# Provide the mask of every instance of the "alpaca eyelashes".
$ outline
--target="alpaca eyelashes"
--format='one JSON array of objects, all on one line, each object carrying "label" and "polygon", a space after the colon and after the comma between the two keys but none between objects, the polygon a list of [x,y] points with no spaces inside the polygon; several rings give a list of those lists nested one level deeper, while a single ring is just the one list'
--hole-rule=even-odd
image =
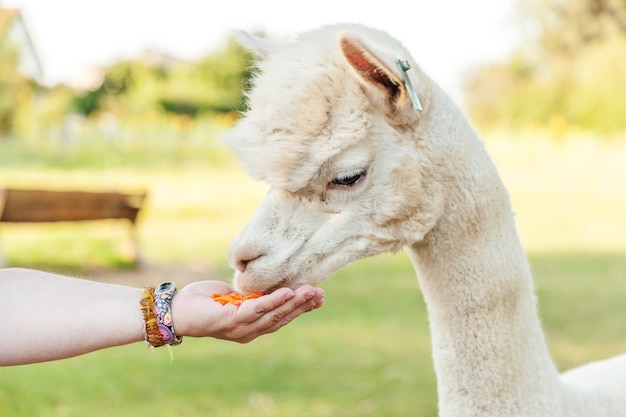
[{"label": "alpaca eyelashes", "polygon": [[344,174],[342,174],[335,178],[331,181],[331,185],[341,187],[352,187],[361,181],[366,175],[367,171],[365,169],[361,169],[355,172],[351,172]]}]

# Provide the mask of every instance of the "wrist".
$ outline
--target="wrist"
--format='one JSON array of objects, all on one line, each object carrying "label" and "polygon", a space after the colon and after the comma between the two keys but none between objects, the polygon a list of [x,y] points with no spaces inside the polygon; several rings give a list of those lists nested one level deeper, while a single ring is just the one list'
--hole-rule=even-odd
[{"label": "wrist", "polygon": [[173,296],[171,303],[172,320],[175,325],[176,335],[180,337],[187,336],[191,336],[188,324],[188,322],[185,318],[185,301],[183,295],[181,299],[181,291],[176,291]]}]

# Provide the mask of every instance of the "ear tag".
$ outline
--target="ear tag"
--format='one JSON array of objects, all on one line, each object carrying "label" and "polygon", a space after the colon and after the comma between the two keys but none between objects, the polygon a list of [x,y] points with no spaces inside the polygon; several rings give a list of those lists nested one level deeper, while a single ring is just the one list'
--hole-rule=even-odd
[{"label": "ear tag", "polygon": [[418,112],[422,112],[423,108],[415,91],[408,76],[407,71],[411,69],[411,67],[407,60],[403,60],[397,59],[396,63],[401,73],[406,88],[413,103],[415,107]]}]

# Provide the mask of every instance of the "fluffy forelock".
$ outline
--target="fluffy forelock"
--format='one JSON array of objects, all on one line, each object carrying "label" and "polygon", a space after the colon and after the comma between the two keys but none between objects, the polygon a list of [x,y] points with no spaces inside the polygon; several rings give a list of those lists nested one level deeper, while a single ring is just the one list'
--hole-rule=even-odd
[{"label": "fluffy forelock", "polygon": [[252,88],[246,94],[249,109],[244,117],[227,137],[228,144],[235,152],[250,175],[257,179],[265,180],[275,186],[295,191],[305,186],[326,161],[364,137],[370,124],[367,113],[363,111],[367,104],[367,100],[354,73],[348,65],[337,41],[338,33],[348,31],[372,43],[382,37],[383,33],[366,27],[349,25],[336,25],[301,34],[296,41],[285,45],[265,59],[258,62]]}]

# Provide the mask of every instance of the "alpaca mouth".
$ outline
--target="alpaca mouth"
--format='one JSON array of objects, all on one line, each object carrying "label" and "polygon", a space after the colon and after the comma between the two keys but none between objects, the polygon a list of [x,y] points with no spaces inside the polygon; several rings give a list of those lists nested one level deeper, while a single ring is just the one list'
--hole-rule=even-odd
[{"label": "alpaca mouth", "polygon": [[235,279],[235,289],[239,292],[243,294],[248,295],[254,293],[260,293],[266,295],[270,294],[279,289],[284,287],[288,287],[295,290],[299,285],[290,285],[293,277],[289,277],[281,280],[277,282],[273,285],[266,287],[259,285],[253,280],[245,280],[245,282]]},{"label": "alpaca mouth", "polygon": [[274,285],[268,288],[262,293],[267,294],[268,294],[272,293],[277,290],[284,287],[288,287],[294,290],[298,287],[296,285],[295,287],[290,285],[292,280],[289,276],[288,278],[285,278]]}]

